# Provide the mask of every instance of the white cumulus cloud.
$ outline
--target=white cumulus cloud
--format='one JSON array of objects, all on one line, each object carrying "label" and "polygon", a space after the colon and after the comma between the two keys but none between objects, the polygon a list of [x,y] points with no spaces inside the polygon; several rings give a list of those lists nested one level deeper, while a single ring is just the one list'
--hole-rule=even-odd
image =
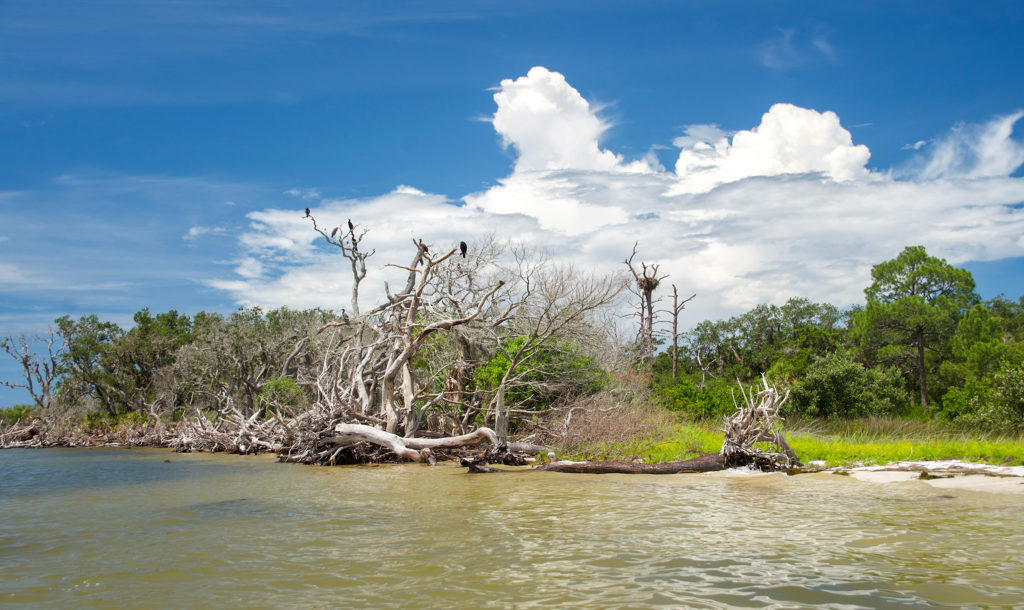
[{"label": "white cumulus cloud", "polygon": [[623,163],[622,157],[599,147],[599,140],[609,126],[593,112],[588,101],[559,74],[538,66],[533,68],[523,78],[503,80],[494,97],[497,109],[491,122],[506,146],[514,147],[517,153],[516,171],[568,169],[581,169],[611,171],[652,171],[646,162]]},{"label": "white cumulus cloud", "polygon": [[[732,315],[763,302],[780,302],[795,295],[845,306],[862,300],[872,265],[897,255],[906,245],[919,244],[956,264],[1024,255],[1024,180],[1011,175],[1021,163],[1020,146],[1009,137],[1020,113],[997,118],[984,127],[961,126],[929,148],[923,145],[921,167],[950,167],[905,181],[893,173],[868,171],[869,149],[855,143],[834,112],[820,112],[787,104],[772,105],[756,126],[731,132],[716,125],[693,125],[674,143],[682,149],[674,173],[641,163],[643,171],[598,144],[607,126],[562,75],[537,67],[521,78],[505,80],[495,95],[494,128],[518,154],[514,171],[491,188],[456,199],[406,186],[373,198],[320,201],[312,212],[322,226],[341,225],[351,218],[359,230],[368,229],[364,248],[376,248],[363,289],[364,307],[383,292],[383,281],[400,282],[402,274],[384,263],[407,263],[413,254],[412,236],[424,239],[438,252],[489,235],[545,246],[556,260],[573,260],[593,271],[620,273],[635,241],[643,260],[656,263],[682,291],[699,295],[687,308],[691,322]],[[298,208],[249,212],[250,228],[242,235],[237,277],[213,283],[243,304],[346,307],[351,283],[348,261],[322,242]],[[958,152],[949,161],[948,147]]]},{"label": "white cumulus cloud", "polygon": [[675,139],[682,148],[674,169],[680,179],[679,192],[704,192],[720,184],[737,181],[748,177],[820,172],[832,180],[843,181],[866,177],[868,172],[865,166],[871,154],[866,146],[853,144],[851,134],[841,126],[838,116],[829,110],[823,113],[779,102],[763,115],[759,126],[735,133],[731,139],[714,126],[690,126],[685,137]]}]

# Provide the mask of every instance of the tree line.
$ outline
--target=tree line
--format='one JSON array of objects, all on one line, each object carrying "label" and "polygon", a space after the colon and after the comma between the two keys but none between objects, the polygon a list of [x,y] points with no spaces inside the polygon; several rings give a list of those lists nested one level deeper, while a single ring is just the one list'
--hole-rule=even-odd
[{"label": "tree line", "polygon": [[[730,319],[700,322],[687,331],[678,330],[684,303],[674,285],[671,311],[660,310],[655,293],[662,279],[655,265],[633,265],[636,249],[627,261],[640,320],[635,340],[623,342],[608,321],[628,283],[629,275],[598,277],[547,261],[542,254],[488,240],[474,244],[467,259],[455,251],[432,252],[427,244],[414,239],[412,262],[395,267],[408,272],[407,283],[368,310],[360,308],[359,289],[372,249],[360,246],[367,233],[354,225],[315,229],[351,263],[353,281],[350,305],[339,313],[323,309],[308,310],[243,308],[231,314],[138,311],[129,330],[93,315],[59,318],[48,334],[5,336],[0,347],[22,367],[23,379],[2,382],[29,391],[39,410],[95,419],[217,417],[299,418],[315,404],[331,419],[362,422],[403,435],[464,433],[481,425],[493,425],[502,439],[543,412],[621,385],[624,375],[646,381],[658,403],[694,418],[720,417],[733,409],[735,382],[754,382],[761,377],[791,392],[786,413],[825,418],[917,414],[985,428],[1024,429],[1024,300],[979,299],[972,276],[915,246],[874,267],[864,303],[846,310],[796,297],[781,305],[762,305]],[[656,329],[670,322],[673,330],[666,335]]]},{"label": "tree line", "polygon": [[[203,312],[190,317],[173,310],[153,315],[147,308],[136,313],[130,330],[92,315],[59,318],[48,334],[7,336],[0,346],[21,365],[25,380],[3,383],[28,390],[40,411],[107,422],[155,419],[203,421],[178,440],[187,445],[225,422],[239,430],[255,429],[274,437],[234,441],[237,446],[289,447],[296,442],[319,461],[324,448],[317,446],[339,422],[368,424],[397,435],[448,435],[471,431],[482,425],[493,426],[502,444],[520,423],[557,402],[598,392],[608,381],[607,329],[599,321],[611,312],[625,283],[622,276],[599,277],[569,265],[553,263],[541,252],[488,239],[444,252],[414,238],[410,263],[389,265],[407,274],[404,285],[385,288],[385,296],[368,309],[361,307],[359,288],[366,275],[366,259],[375,253],[363,243],[368,231],[355,225],[322,228],[306,213],[318,233],[350,262],[353,280],[350,304],[339,313],[322,309],[307,310],[244,308],[228,315]],[[258,423],[272,419],[282,424],[272,431]]]},{"label": "tree line", "polygon": [[[769,381],[792,391],[786,413],[817,417],[856,417],[874,415],[914,415],[937,417],[958,424],[1004,430],[1024,430],[1024,298],[1014,301],[1001,296],[985,301],[976,294],[972,274],[928,254],[923,246],[910,246],[893,259],[874,266],[864,303],[842,311],[833,305],[794,297],[782,305],[760,305],[741,315],[718,321],[703,321],[681,336],[681,344],[674,364],[671,350],[663,351],[654,362],[654,386],[664,405],[702,417],[717,416],[733,408],[731,389],[737,380],[752,382],[763,374]],[[673,363],[681,373],[671,376]]]}]

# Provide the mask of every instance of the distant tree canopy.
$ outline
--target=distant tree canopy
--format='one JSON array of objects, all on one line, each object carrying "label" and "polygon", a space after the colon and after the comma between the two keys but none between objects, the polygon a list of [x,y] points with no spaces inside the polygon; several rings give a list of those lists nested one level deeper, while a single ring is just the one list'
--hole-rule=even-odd
[{"label": "distant tree canopy", "polygon": [[907,414],[918,408],[955,422],[999,429],[1024,429],[1024,391],[1018,380],[1024,378],[1024,297],[1015,302],[1001,296],[983,303],[974,292],[975,283],[970,273],[929,255],[922,246],[910,246],[893,259],[874,266],[871,283],[865,290],[866,304],[841,311],[831,305],[794,298],[781,306],[760,305],[748,312],[726,320],[700,322],[684,335],[680,352],[682,377],[671,380],[669,354],[659,354],[654,367],[654,386],[663,404],[698,417],[720,416],[733,407],[730,387],[738,380],[749,383],[763,375],[793,391],[786,408],[789,414],[823,417]]},{"label": "distant tree canopy", "polygon": [[[0,346],[24,371],[25,381],[7,380],[4,385],[29,389],[39,409],[75,407],[112,416],[129,413],[178,418],[186,414],[236,412],[247,417],[269,417],[275,413],[300,414],[308,405],[332,395],[338,410],[358,401],[363,419],[374,424],[383,411],[374,411],[387,394],[404,415],[392,415],[392,426],[466,430],[483,423],[494,424],[504,435],[517,429],[516,421],[536,415],[573,396],[586,396],[616,383],[608,353],[633,354],[632,371],[651,378],[652,394],[661,405],[695,418],[716,418],[734,409],[733,388],[737,380],[750,384],[762,376],[792,392],[786,412],[813,417],[925,414],[965,425],[1024,431],[1024,298],[980,300],[970,273],[913,246],[874,267],[864,303],[844,311],[832,305],[795,297],[780,305],[761,305],[728,320],[705,320],[673,333],[679,349],[675,363],[669,349],[650,362],[647,350],[621,352],[593,313],[611,304],[623,286],[621,279],[597,278],[570,268],[547,267],[518,252],[515,264],[493,271],[499,248],[475,243],[469,259],[456,255],[431,269],[431,280],[422,289],[422,305],[398,307],[400,297],[357,316],[358,294],[353,291],[349,312],[244,308],[228,315],[201,312],[190,318],[173,310],[156,314],[141,309],[128,330],[92,315],[58,318],[49,335],[3,337]],[[355,258],[354,276],[362,278],[364,249],[355,249],[359,238],[350,229],[338,243]],[[396,369],[389,388],[373,371],[384,371],[392,360]],[[426,245],[417,241],[417,257],[440,256]],[[645,330],[658,322],[644,318]]]}]

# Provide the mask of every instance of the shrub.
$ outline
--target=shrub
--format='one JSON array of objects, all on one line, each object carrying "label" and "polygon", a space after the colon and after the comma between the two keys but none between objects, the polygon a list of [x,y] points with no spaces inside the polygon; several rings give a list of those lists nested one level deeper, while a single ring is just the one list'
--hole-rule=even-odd
[{"label": "shrub", "polygon": [[287,377],[273,377],[264,384],[256,398],[256,407],[264,410],[268,413],[274,411],[290,415],[296,414],[308,405],[308,397],[305,391],[294,379]]},{"label": "shrub", "polygon": [[1024,430],[1024,365],[1004,362],[993,375],[979,379],[969,377],[962,388],[950,388],[943,397],[943,415],[956,423],[994,430]]},{"label": "shrub", "polygon": [[796,384],[792,391],[790,399],[783,408],[786,415],[803,415],[815,417],[857,417],[867,415],[894,414],[904,410],[906,403],[899,374],[893,369],[866,369],[846,353],[834,353],[811,363],[803,380]]},{"label": "shrub", "polygon": [[732,413],[735,408],[731,386],[721,383],[713,382],[702,387],[691,380],[682,380],[672,385],[660,385],[656,387],[658,402],[664,407],[671,410],[681,412],[691,419],[699,420],[716,419]]},{"label": "shrub", "polygon": [[0,408],[0,424],[5,425],[9,425],[17,423],[20,421],[26,421],[32,418],[34,414],[34,405],[20,404],[5,408]]}]

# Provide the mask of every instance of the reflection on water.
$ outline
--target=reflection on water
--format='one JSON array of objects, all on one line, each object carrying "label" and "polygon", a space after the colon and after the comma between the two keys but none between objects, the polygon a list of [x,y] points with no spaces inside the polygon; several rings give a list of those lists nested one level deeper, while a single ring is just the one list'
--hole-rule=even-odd
[{"label": "reflection on water", "polygon": [[856,607],[951,605],[985,606],[1021,604],[1024,596],[1024,501],[1021,497],[934,489],[922,483],[876,485],[830,475],[579,475],[535,472],[471,476],[453,465],[319,468],[276,464],[272,458],[173,454],[157,450],[8,450],[0,453],[0,605],[194,607],[209,603],[216,606],[529,607],[539,606]]}]

